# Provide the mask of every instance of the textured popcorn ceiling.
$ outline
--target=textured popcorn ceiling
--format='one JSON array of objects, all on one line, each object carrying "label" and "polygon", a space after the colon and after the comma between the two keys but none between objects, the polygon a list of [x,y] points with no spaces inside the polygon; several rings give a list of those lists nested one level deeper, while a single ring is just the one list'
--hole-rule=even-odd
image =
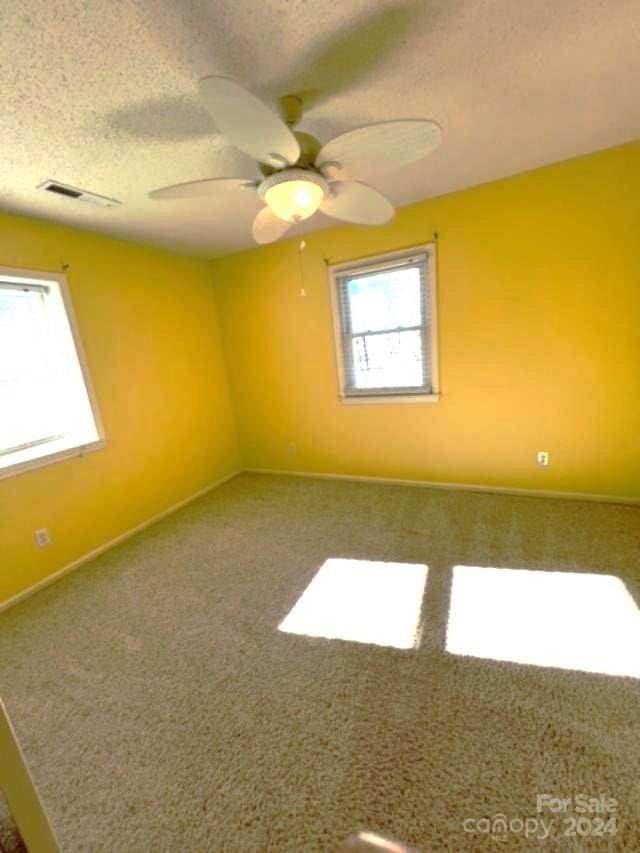
[{"label": "textured popcorn ceiling", "polygon": [[[640,4],[631,0],[422,0],[386,3],[364,0],[50,0],[4,0],[0,34],[0,207],[211,257],[253,245],[249,225],[259,206],[250,193],[225,199],[154,203],[145,196],[150,189],[177,182],[221,175],[256,176],[251,160],[227,147],[197,97],[197,78],[210,73],[232,76],[266,100],[291,92],[303,92],[307,111],[300,127],[324,140],[364,123],[407,117],[435,118],[444,128],[444,145],[426,160],[379,177],[363,175],[399,205],[628,141],[640,136]],[[121,200],[123,206],[104,210],[37,191],[35,186],[48,177]],[[305,227],[324,227],[330,222],[318,214]]]}]

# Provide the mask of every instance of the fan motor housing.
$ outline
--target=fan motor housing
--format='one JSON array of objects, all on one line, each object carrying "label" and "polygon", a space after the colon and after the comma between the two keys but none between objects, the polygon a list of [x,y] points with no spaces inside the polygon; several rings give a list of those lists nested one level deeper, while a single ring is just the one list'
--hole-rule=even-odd
[{"label": "fan motor housing", "polygon": [[[299,131],[293,131],[300,148],[300,156],[295,164],[295,168],[306,169],[314,169],[314,162],[322,146],[320,142],[310,134]],[[261,172],[266,177],[280,170],[276,167],[261,162],[260,167]]]}]

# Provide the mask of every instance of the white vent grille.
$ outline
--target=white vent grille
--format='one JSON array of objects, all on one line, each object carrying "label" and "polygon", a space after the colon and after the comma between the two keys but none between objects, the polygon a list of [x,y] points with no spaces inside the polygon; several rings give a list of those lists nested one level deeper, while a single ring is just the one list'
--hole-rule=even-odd
[{"label": "white vent grille", "polygon": [[93,193],[51,180],[46,180],[36,188],[60,196],[90,204],[100,207],[113,207],[121,204],[120,201]]}]

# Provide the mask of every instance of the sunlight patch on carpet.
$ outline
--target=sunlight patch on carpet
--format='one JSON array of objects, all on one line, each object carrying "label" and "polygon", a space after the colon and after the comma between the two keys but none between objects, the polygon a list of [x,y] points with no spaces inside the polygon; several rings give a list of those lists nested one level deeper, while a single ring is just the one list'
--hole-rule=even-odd
[{"label": "sunlight patch on carpet", "polygon": [[553,572],[482,567],[456,566],[454,570],[446,647],[453,654],[611,675],[640,677],[640,611],[622,581],[615,576],[561,572]]},{"label": "sunlight patch on carpet", "polygon": [[279,630],[288,633],[388,646],[404,649],[415,648],[418,642],[421,608],[428,570],[425,564],[396,563],[350,559],[327,559],[291,611],[279,626]]}]

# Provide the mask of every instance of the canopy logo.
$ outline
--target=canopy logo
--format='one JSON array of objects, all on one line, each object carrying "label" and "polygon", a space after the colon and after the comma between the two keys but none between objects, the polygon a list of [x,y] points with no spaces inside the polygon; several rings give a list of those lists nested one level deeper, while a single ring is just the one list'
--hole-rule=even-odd
[{"label": "canopy logo", "polygon": [[497,841],[506,841],[510,835],[520,835],[528,839],[546,840],[554,833],[564,837],[599,838],[611,837],[617,834],[617,816],[618,804],[617,800],[602,793],[596,796],[581,793],[568,796],[560,796],[543,793],[536,796],[536,816],[508,817],[500,812],[491,817],[467,818],[462,823],[464,833],[490,836]]}]

